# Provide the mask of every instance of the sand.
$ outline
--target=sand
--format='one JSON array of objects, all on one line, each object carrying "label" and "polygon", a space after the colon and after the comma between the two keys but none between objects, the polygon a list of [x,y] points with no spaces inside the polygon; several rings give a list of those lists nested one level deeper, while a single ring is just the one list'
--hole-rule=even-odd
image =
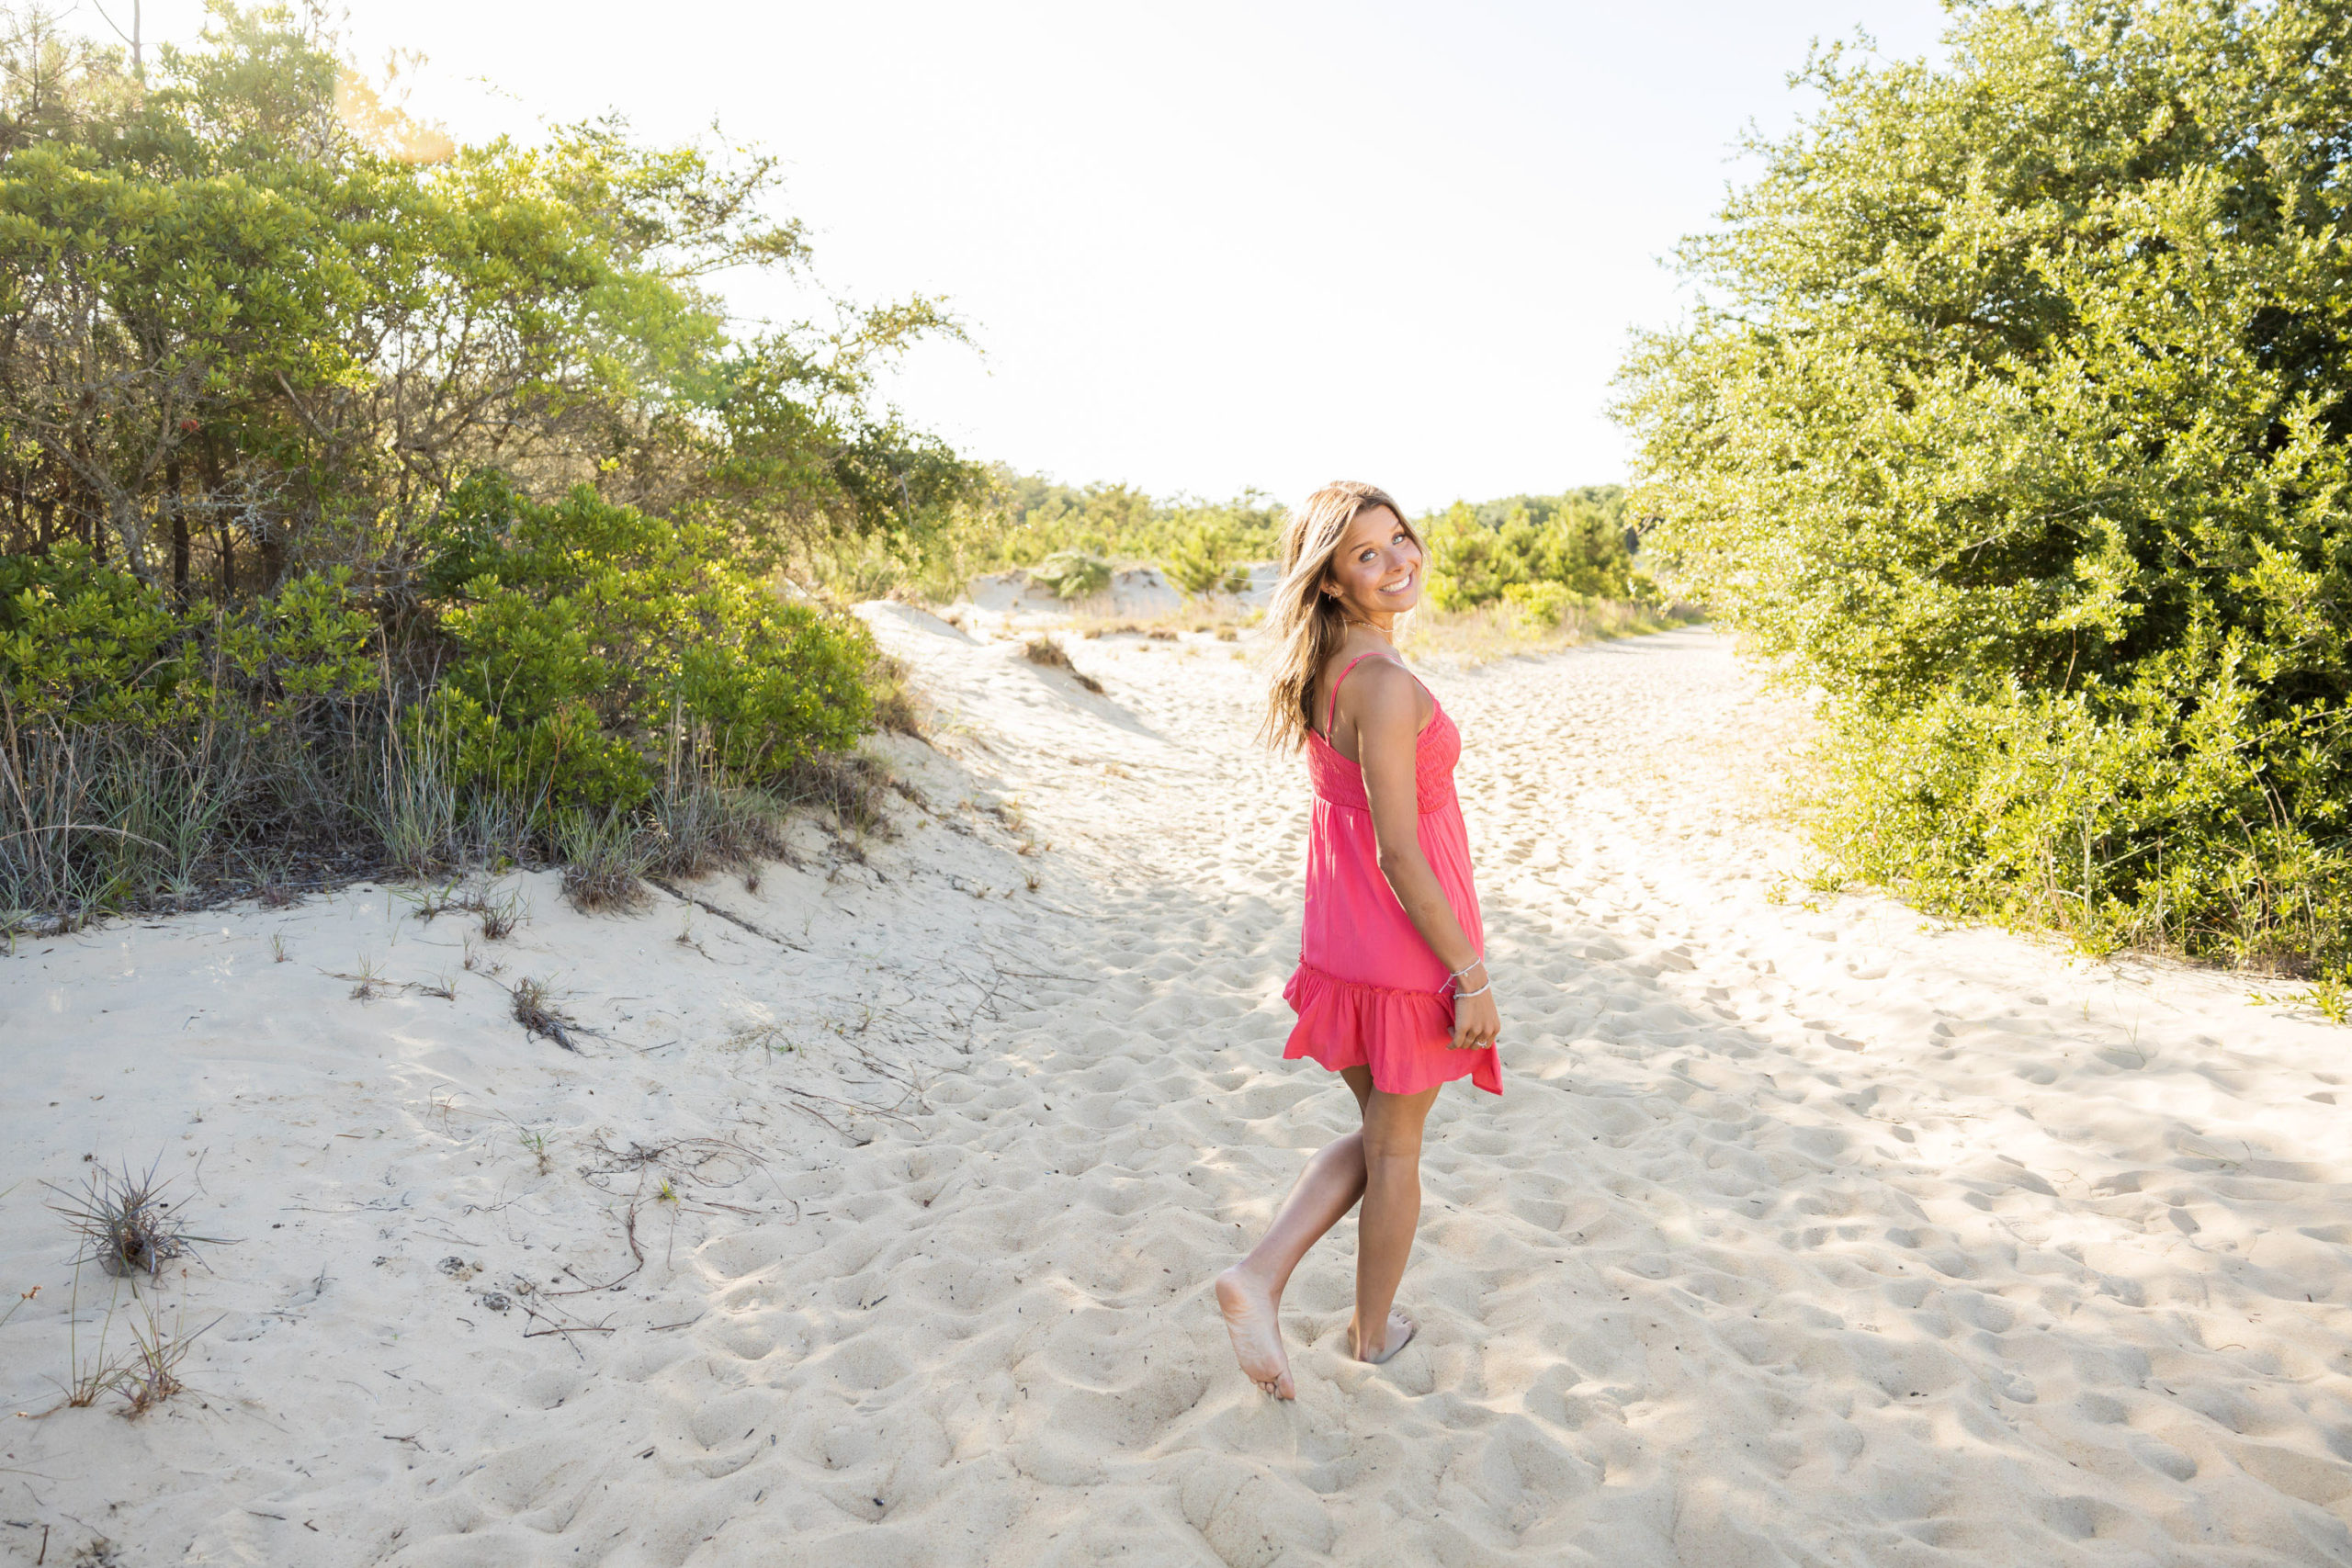
[{"label": "sand", "polygon": [[[804,833],[799,865],[693,884],[627,918],[575,913],[545,874],[502,877],[529,918],[495,943],[382,887],[84,932],[0,959],[0,1303],[40,1287],[0,1333],[0,1395],[37,1413],[107,1317],[108,1282],[72,1261],[40,1184],[160,1156],[194,1230],[228,1238],[148,1296],[192,1329],[186,1392],[136,1420],[101,1404],[8,1422],[0,1460],[0,1562],[347,1564],[2292,1564],[2352,1562],[2352,1158],[2342,1129],[2346,1033],[2233,977],[2143,963],[2092,964],[2022,937],[1943,927],[1876,896],[1806,900],[1798,851],[1756,803],[1805,722],[1702,629],[1430,675],[1467,740],[1462,780],[1506,1022],[1504,1099],[1449,1089],[1431,1115],[1422,1236],[1400,1298],[1421,1333],[1388,1368],[1345,1360],[1352,1228],[1343,1224],[1298,1273],[1285,1312],[1300,1399],[1278,1405],[1235,1371],[1206,1286],[1264,1222],[1307,1151],[1349,1127],[1352,1101],[1319,1068],[1281,1061],[1305,816],[1299,769],[1250,745],[1254,677],[1230,643],[1116,637],[1069,644],[1104,695],[914,611],[867,611],[937,705],[938,745],[884,748],[923,798],[889,841]],[[576,1055],[512,1022],[508,986],[544,980],[586,1032]]]}]

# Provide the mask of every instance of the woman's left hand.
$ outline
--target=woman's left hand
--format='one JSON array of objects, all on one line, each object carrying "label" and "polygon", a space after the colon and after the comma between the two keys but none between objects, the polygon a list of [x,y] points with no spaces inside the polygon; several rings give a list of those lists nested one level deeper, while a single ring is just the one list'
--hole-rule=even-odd
[{"label": "woman's left hand", "polygon": [[1464,982],[1476,981],[1469,988],[1489,987],[1474,996],[1455,998],[1453,1032],[1449,1048],[1459,1050],[1483,1049],[1497,1043],[1501,1020],[1483,964],[1476,965]]}]

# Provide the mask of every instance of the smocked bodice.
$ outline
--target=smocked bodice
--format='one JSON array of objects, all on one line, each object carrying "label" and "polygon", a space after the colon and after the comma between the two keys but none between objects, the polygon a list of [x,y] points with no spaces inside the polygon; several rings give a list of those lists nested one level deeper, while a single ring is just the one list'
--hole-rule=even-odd
[{"label": "smocked bodice", "polygon": [[[1454,805],[1453,773],[1461,752],[1460,735],[1442,707],[1433,701],[1434,712],[1430,723],[1419,732],[1416,741],[1417,807],[1423,816]],[[1317,797],[1334,806],[1357,810],[1369,810],[1361,765],[1346,758],[1318,734],[1309,730],[1308,760],[1311,785]]]}]

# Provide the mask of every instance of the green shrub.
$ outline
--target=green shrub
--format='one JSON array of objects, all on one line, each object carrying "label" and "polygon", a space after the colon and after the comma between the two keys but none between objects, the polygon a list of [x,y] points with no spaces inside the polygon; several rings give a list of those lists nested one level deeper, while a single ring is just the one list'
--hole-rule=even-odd
[{"label": "green shrub", "polygon": [[172,608],[164,592],[69,548],[0,561],[0,930],[30,910],[74,920],[92,909],[196,895],[205,874],[307,852],[421,874],[485,846],[593,844],[605,865],[635,831],[632,814],[716,787],[792,792],[815,755],[849,747],[871,724],[874,648],[862,625],[782,602],[729,563],[718,535],[605,502],[584,488],[553,507],[530,504],[494,474],[463,485],[426,537],[420,599],[387,617],[355,599],[344,570],[296,577],[239,609]]},{"label": "green shrub", "polygon": [[283,854],[292,818],[345,814],[355,708],[381,697],[381,670],[373,645],[374,616],[350,598],[347,573],[315,576],[232,612],[201,604],[175,611],[162,592],[65,545],[44,557],[0,556],[0,929],[33,911],[75,921],[91,910],[196,893],[205,866],[229,853]]},{"label": "green shrub", "polygon": [[1510,597],[1513,590],[1544,584],[1583,597],[1627,600],[1643,596],[1625,539],[1623,492],[1614,487],[1597,487],[1554,497],[1520,497],[1477,508],[1463,502],[1421,522],[1429,548],[1428,592],[1438,609],[1466,610]]},{"label": "green shrub", "polygon": [[0,556],[0,680],[18,723],[57,721],[153,729],[201,717],[232,693],[266,709],[306,697],[349,696],[378,683],[372,647],[373,616],[350,602],[348,571],[296,581],[277,595],[227,613],[206,604],[175,612],[160,591],[117,569],[96,564],[80,544],[64,544],[44,556]]},{"label": "green shrub", "polygon": [[2352,189],[2342,180],[2342,128],[2352,121],[2352,13],[2303,3],[2245,7],[2211,0],[1960,7],[1946,65],[1817,58],[1805,79],[1824,96],[1819,115],[1764,154],[1764,174],[1685,254],[1706,301],[1685,328],[1650,339],[1626,369],[1623,411],[1643,439],[1644,499],[1679,570],[1763,651],[1829,694],[1832,722],[1824,843],[1844,873],[1907,888],[1937,908],[2064,924],[2095,945],[2145,939],[2214,956],[2332,964],[2346,954],[2352,790]]},{"label": "green shrub", "polygon": [[484,474],[460,487],[436,527],[424,581],[439,594],[437,624],[451,649],[420,723],[447,734],[459,783],[557,811],[635,807],[664,779],[709,772],[749,784],[782,780],[808,752],[848,747],[869,727],[873,705],[864,677],[876,654],[862,625],[783,602],[728,562],[726,540],[715,531],[607,503],[583,486],[552,507],[524,501],[502,477]]},{"label": "green shrub", "polygon": [[[2125,692],[2099,698],[2014,685],[1979,695],[1946,686],[1917,707],[1878,713],[1858,706],[1838,711],[1829,752],[1835,786],[1817,823],[1835,865],[1903,886],[1943,911],[2068,929],[2094,952],[2127,945],[2174,947],[2248,961],[2287,959],[2335,951],[2352,905],[2352,858],[2310,835],[2290,806],[2314,782],[2275,755],[2292,737],[2281,724],[2258,717],[2259,693],[2225,657],[2219,674],[2202,682],[2150,669]],[[2188,678],[2191,661],[2173,660],[2171,671]]]},{"label": "green shrub", "polygon": [[1238,593],[1249,588],[1250,576],[1246,563],[1240,558],[1239,540],[1230,529],[1212,521],[1195,525],[1170,551],[1166,565],[1170,579],[1187,596],[1197,597],[1214,592]]},{"label": "green shrub", "polygon": [[1571,612],[1590,603],[1592,596],[1581,593],[1558,581],[1523,581],[1512,583],[1503,590],[1503,600],[1514,607],[1533,627],[1546,628],[1560,625]]},{"label": "green shrub", "polygon": [[1110,562],[1099,556],[1078,550],[1057,551],[1028,570],[1032,578],[1051,589],[1059,599],[1073,600],[1102,592],[1110,586],[1112,572]]}]

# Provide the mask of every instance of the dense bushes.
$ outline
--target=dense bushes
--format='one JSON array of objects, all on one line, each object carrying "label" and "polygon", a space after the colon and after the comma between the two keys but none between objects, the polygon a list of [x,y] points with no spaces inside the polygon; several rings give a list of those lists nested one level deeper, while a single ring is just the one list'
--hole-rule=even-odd
[{"label": "dense bushes", "polygon": [[1665,514],[1662,542],[1702,592],[1830,698],[1834,735],[1824,843],[1846,873],[1905,886],[1939,908],[2064,925],[2094,946],[2140,941],[2245,960],[2341,964],[2352,909],[2352,715],[2346,614],[2352,577],[2352,285],[2342,128],[2352,121],[2352,13],[2303,0],[2254,8],[2205,0],[1962,7],[1947,68],[1817,59],[1808,75],[1826,107],[1789,141],[1762,148],[1764,174],[1686,254],[1711,299],[1687,328],[1651,340],[1628,367],[1624,411],[1643,439],[1644,508]]},{"label": "dense bushes", "polygon": [[533,505],[493,474],[461,486],[435,526],[426,574],[447,660],[414,722],[447,736],[454,783],[550,808],[633,807],[666,778],[713,773],[747,784],[775,783],[811,751],[845,748],[868,727],[873,706],[864,679],[875,651],[859,624],[781,602],[724,559],[725,539],[699,525],[669,523],[603,501],[583,486],[557,506]]},{"label": "dense bushes", "polygon": [[1535,618],[1555,621],[1569,607],[1590,599],[1634,600],[1656,596],[1649,584],[1634,571],[1623,489],[1607,485],[1550,496],[1521,496],[1476,506],[1463,502],[1421,522],[1430,546],[1429,592],[1437,608],[1457,611],[1505,601],[1522,606]]},{"label": "dense bushes", "polygon": [[[1285,509],[1253,491],[1225,503],[1156,498],[1125,484],[1069,487],[998,468],[983,492],[930,531],[903,538],[871,541],[844,563],[848,582],[865,593],[909,590],[940,599],[953,598],[976,574],[1017,567],[1064,598],[1080,598],[1107,588],[1114,568],[1156,563],[1188,597],[1238,592],[1248,589],[1248,567],[1276,557]],[[1430,602],[1441,610],[1465,610],[1507,602],[1546,625],[1593,601],[1655,604],[1659,591],[1634,566],[1632,520],[1622,486],[1591,486],[1555,495],[1521,495],[1479,503],[1462,502],[1418,519],[1431,547]]]},{"label": "dense bushes", "polygon": [[71,920],[91,910],[190,895],[231,863],[250,873],[307,853],[313,861],[335,858],[334,838],[356,828],[373,757],[360,742],[357,711],[381,682],[373,616],[350,604],[345,572],[299,579],[273,598],[232,609],[171,607],[161,591],[66,545],[43,557],[0,557],[0,931],[38,911]]},{"label": "dense bushes", "polygon": [[32,910],[71,920],[94,908],[486,853],[549,854],[571,844],[744,840],[741,791],[794,791],[871,723],[873,649],[860,626],[774,596],[770,573],[850,547],[899,551],[969,507],[982,474],[878,400],[876,370],[910,341],[958,328],[929,299],[833,310],[838,326],[738,336],[702,280],[722,267],[800,265],[808,253],[798,225],[766,215],[777,161],[755,152],[639,146],[616,118],[552,130],[540,145],[460,146],[380,103],[323,28],[324,8],[218,4],[196,49],[164,48],[135,79],[117,50],[68,37],[46,10],[0,7],[0,926]]},{"label": "dense bushes", "polygon": [[166,592],[69,547],[0,562],[0,927],[34,910],[72,919],[96,908],[200,895],[209,886],[284,880],[297,862],[420,869],[483,851],[515,854],[630,853],[639,838],[745,840],[741,790],[789,794],[814,756],[848,748],[871,724],[872,642],[858,622],[780,601],[730,563],[716,530],[666,523],[581,489],[555,506],[530,503],[502,475],[483,474],[462,485],[427,529],[414,597],[362,602],[345,571],[308,575],[232,610],[170,607]]},{"label": "dense bushes", "polygon": [[63,722],[153,730],[215,712],[224,701],[247,701],[262,716],[279,712],[289,701],[353,694],[377,683],[372,616],[349,601],[350,571],[342,569],[288,582],[279,593],[228,610],[208,604],[175,611],[162,593],[119,569],[96,564],[85,547],[69,542],[42,556],[0,556],[0,671],[9,715],[16,723]]}]

